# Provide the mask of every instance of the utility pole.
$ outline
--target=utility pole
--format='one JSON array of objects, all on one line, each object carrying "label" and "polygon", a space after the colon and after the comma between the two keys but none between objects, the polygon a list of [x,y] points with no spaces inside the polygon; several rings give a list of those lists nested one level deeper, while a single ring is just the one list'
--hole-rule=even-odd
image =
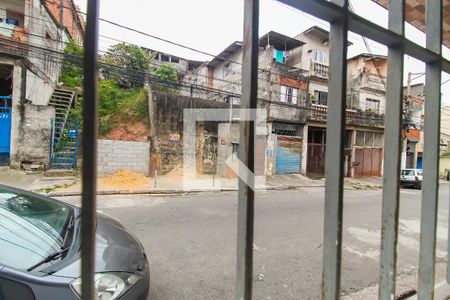
[{"label": "utility pole", "polygon": [[60,17],[60,25],[61,29],[64,29],[64,0],[60,0],[60,11],[59,9]]},{"label": "utility pole", "polygon": [[409,104],[411,93],[411,77],[412,73],[408,71],[407,89],[406,93],[406,97],[404,97],[403,108],[404,113],[403,116],[403,124],[404,136],[402,132],[402,138],[401,165],[401,169],[405,169],[406,167],[407,150],[408,132],[408,126],[410,125],[405,122],[408,118],[409,110]]},{"label": "utility pole", "polygon": [[[416,79],[426,74],[422,72],[420,73],[414,73],[408,72],[407,86],[405,99],[404,102],[403,126],[405,133],[404,138],[402,135],[402,142],[401,165],[401,169],[406,169],[407,150],[408,132],[411,127],[416,128],[414,124],[411,124],[411,96],[411,82]],[[419,75],[413,78],[412,79],[412,75]],[[415,161],[412,167],[415,167]]]},{"label": "utility pole", "polygon": [[64,0],[60,0],[59,8],[60,30],[59,43],[60,41],[61,50],[64,50]]}]

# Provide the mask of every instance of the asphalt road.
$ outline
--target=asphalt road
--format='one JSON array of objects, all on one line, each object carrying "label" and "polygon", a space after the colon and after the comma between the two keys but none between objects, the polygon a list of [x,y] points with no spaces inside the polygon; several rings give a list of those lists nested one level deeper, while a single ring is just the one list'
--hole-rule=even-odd
[{"label": "asphalt road", "polygon": [[[100,196],[98,200],[98,210],[118,219],[140,238],[150,257],[151,265],[151,280],[150,299],[234,299],[236,259],[237,193],[232,192],[171,196],[128,195],[114,196]],[[255,208],[254,271],[253,291],[254,299],[319,299],[322,265],[323,218],[324,188],[306,188],[298,190],[257,192]],[[342,280],[342,294],[351,299],[376,299],[379,262],[381,211],[381,190],[346,190],[344,208],[344,242]],[[416,288],[419,245],[421,190],[401,190],[398,261],[399,284],[397,293]],[[449,185],[443,184],[440,188],[439,218],[438,222],[437,283],[444,279],[443,272],[445,268],[449,197]],[[80,203],[77,197],[65,197],[60,199],[73,203]]]}]

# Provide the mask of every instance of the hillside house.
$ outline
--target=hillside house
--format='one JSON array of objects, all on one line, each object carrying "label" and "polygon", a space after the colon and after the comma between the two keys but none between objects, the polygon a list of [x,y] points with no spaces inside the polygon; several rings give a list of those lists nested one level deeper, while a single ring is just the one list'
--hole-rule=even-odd
[{"label": "hillside house", "polygon": [[49,164],[51,121],[60,120],[63,127],[68,110],[74,99],[74,93],[61,90],[56,90],[63,57],[61,53],[70,38],[81,46],[84,38],[84,22],[78,13],[78,9],[72,0],[65,0],[62,8],[59,2],[39,0],[5,0],[0,3],[0,110],[2,117],[0,127],[0,165],[9,165],[13,167],[21,167],[32,165],[43,167]]}]

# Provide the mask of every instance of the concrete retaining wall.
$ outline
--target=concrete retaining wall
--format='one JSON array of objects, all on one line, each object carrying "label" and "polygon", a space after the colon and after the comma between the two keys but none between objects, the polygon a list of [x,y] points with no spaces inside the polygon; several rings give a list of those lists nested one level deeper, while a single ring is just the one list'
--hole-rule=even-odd
[{"label": "concrete retaining wall", "polygon": [[147,175],[149,172],[149,143],[141,142],[125,141],[103,140],[98,140],[97,144],[98,150],[98,174],[111,174],[124,169],[135,172],[139,172]]},{"label": "concrete retaining wall", "polygon": [[[14,119],[12,126],[16,128],[18,135],[15,152],[12,152],[11,159],[11,166],[17,168],[21,166],[25,167],[26,164],[35,165],[48,166],[49,162],[51,125],[51,121],[55,116],[55,107],[30,104],[25,104],[21,107],[13,108]],[[23,113],[19,110],[23,109]]]}]

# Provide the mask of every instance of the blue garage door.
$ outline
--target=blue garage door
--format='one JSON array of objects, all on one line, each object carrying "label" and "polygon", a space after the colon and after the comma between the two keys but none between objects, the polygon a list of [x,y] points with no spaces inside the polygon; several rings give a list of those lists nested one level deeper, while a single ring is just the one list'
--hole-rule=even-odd
[{"label": "blue garage door", "polygon": [[296,173],[300,173],[301,167],[302,141],[301,137],[290,136],[286,136],[278,135],[276,141],[276,173],[279,174]]}]

